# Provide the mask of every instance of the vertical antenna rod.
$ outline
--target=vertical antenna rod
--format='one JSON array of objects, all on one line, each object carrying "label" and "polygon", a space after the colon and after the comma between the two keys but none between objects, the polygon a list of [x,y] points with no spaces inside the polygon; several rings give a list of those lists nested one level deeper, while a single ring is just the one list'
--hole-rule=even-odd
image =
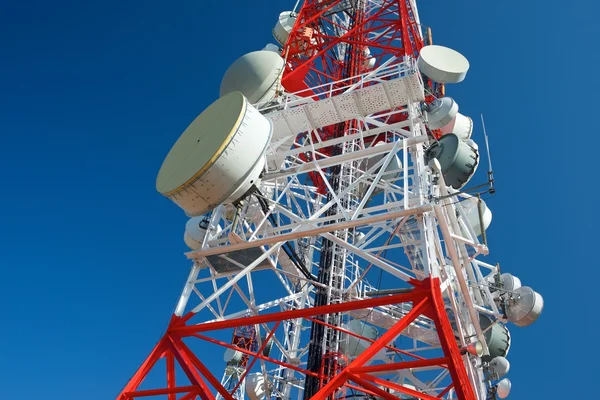
[{"label": "vertical antenna rod", "polygon": [[487,132],[486,129],[483,114],[481,114],[481,118],[484,135],[486,147],[486,153],[487,151],[489,170],[488,170],[489,192],[490,194],[494,194],[495,192],[493,172],[491,158],[490,150]]}]

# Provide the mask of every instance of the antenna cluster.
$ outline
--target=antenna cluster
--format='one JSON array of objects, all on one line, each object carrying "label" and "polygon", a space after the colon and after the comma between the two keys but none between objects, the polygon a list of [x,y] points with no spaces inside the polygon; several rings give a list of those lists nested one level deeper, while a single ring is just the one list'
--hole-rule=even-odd
[{"label": "antenna cluster", "polygon": [[[508,355],[512,342],[509,326],[528,327],[540,317],[544,305],[542,296],[484,258],[490,254],[486,232],[492,221],[492,212],[480,195],[495,192],[488,134],[481,114],[487,158],[487,183],[469,187],[483,159],[473,135],[474,122],[445,91],[466,79],[470,66],[466,57],[451,48],[432,44],[430,28],[424,38],[415,0],[309,1],[274,16],[273,43],[237,58],[224,73],[217,99],[194,119],[168,152],[157,176],[156,189],[189,216],[183,235],[192,267],[165,334],[117,400],[163,395],[169,399],[204,400],[336,399],[385,400],[425,398],[483,400],[507,397],[511,388]],[[139,387],[161,357],[166,359],[166,387],[144,390]],[[224,352],[224,359],[209,357],[211,345]]]}]

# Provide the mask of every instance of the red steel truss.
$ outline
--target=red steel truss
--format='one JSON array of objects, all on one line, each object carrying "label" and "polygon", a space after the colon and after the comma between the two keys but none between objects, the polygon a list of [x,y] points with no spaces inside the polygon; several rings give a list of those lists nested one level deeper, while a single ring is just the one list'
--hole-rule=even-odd
[{"label": "red steel truss", "polygon": [[[235,327],[231,343],[236,347],[251,350],[255,348],[257,344],[256,337],[255,326],[242,326],[240,327]],[[248,356],[244,354],[239,364],[246,368],[248,361]]]},{"label": "red steel truss", "polygon": [[[353,76],[377,67],[393,56],[397,57],[408,56],[416,57],[423,46],[423,41],[410,0],[382,0],[375,2],[364,0],[306,0],[297,16],[296,23],[284,47],[283,55],[286,60],[286,68],[283,75],[282,84],[289,92],[296,92]],[[369,64],[368,59],[374,59]]]},{"label": "red steel truss", "polygon": [[[167,396],[168,400],[187,399],[215,400],[215,392],[227,400],[233,400],[232,394],[237,388],[229,393],[201,359],[197,357],[183,340],[192,338],[240,351],[248,356],[247,374],[257,360],[261,360],[315,376],[324,383],[311,400],[321,400],[333,397],[349,388],[363,393],[388,399],[397,399],[386,389],[423,399],[439,399],[452,388],[460,400],[471,400],[476,398],[468,378],[461,353],[445,310],[439,280],[430,278],[414,283],[415,287],[406,293],[315,307],[192,325],[187,324],[194,314],[189,313],[182,317],[173,317],[164,335],[116,399],[122,400],[156,396]],[[302,318],[323,323],[314,317],[326,314],[344,312],[400,303],[412,303],[412,309],[377,340],[371,340],[337,327],[342,332],[372,342],[371,346],[353,360],[339,364],[339,372],[331,379],[307,370],[296,364],[291,364],[263,355],[263,349],[283,321]],[[443,354],[435,358],[426,358],[388,345],[420,315],[431,319],[435,324]],[[380,373],[420,367],[434,367],[447,369],[453,382],[436,397],[379,378]],[[274,324],[271,334],[256,351],[247,350],[208,336],[222,330],[266,323]],[[154,368],[159,359],[166,359],[166,387],[153,389],[139,390],[140,385]],[[400,362],[367,365],[377,352],[385,348],[398,352],[412,359]],[[176,363],[185,376],[176,378]]]}]

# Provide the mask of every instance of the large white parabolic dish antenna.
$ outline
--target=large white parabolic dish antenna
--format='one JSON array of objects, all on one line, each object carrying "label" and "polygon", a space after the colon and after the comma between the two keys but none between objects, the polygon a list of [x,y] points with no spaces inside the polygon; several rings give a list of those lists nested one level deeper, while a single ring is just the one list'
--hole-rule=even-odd
[{"label": "large white parabolic dish antenna", "polygon": [[443,46],[433,45],[429,45],[422,48],[420,52],[417,64],[420,71],[425,75],[434,81],[440,83],[458,83],[463,81],[470,66],[468,60],[460,53],[452,49]]},{"label": "large white parabolic dish antenna", "polygon": [[271,122],[257,111],[240,92],[232,92],[215,101],[190,124],[171,149],[162,165],[157,178],[156,187],[159,192],[182,208],[190,216],[199,216],[211,210],[221,203],[233,202],[243,197],[258,179],[265,165],[265,153],[272,134]]}]

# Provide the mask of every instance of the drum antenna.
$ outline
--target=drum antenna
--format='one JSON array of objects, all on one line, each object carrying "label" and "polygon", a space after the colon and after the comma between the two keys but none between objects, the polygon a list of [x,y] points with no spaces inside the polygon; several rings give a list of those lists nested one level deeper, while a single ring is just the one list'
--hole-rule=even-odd
[{"label": "drum antenna", "polygon": [[488,182],[471,187],[463,190],[459,190],[453,193],[443,196],[437,197],[438,200],[449,198],[456,196],[460,194],[468,194],[482,188],[487,187],[488,189],[482,192],[476,192],[478,196],[488,193],[492,195],[496,192],[492,165],[488,137],[485,125],[483,114],[481,114],[481,118],[488,160]]}]

